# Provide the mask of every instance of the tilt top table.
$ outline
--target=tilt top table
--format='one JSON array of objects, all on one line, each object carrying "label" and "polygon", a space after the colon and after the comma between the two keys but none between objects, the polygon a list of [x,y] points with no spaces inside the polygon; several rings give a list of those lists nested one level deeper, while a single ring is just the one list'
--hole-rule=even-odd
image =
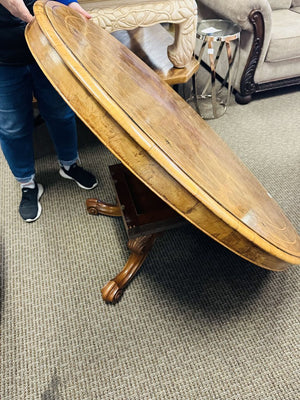
[{"label": "tilt top table", "polygon": [[254,176],[210,127],[183,99],[136,56],[108,33],[69,8],[53,1],[45,2],[36,1],[34,9],[36,19],[26,28],[26,36],[29,46],[39,65],[54,86],[82,120],[100,140],[122,163],[130,171],[153,192],[178,213],[215,240],[242,257],[264,268],[280,271],[292,264],[300,264],[300,239],[296,231],[281,209]]}]

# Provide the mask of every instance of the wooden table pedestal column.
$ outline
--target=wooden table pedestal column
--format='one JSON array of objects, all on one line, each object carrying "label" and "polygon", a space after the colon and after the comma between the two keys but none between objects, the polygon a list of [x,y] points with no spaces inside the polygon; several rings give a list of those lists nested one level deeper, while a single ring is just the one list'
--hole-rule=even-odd
[{"label": "wooden table pedestal column", "polygon": [[101,291],[103,299],[107,302],[116,303],[122,295],[125,288],[139,270],[158,236],[168,229],[175,228],[188,222],[165,203],[132,174],[121,164],[117,164],[109,167],[111,176],[115,187],[117,203],[115,205],[104,202],[98,199],[87,199],[86,203],[89,214],[96,215],[117,216],[122,217],[128,237],[127,245],[131,253],[124,267],[121,272],[104,286]]}]

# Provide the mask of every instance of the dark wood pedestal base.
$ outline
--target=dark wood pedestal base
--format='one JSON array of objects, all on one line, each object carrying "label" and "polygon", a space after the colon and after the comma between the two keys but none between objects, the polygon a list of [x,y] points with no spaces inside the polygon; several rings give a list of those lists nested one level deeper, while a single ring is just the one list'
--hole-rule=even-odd
[{"label": "dark wood pedestal base", "polygon": [[137,273],[155,242],[156,238],[166,230],[177,227],[188,222],[158,197],[120,163],[109,167],[111,176],[115,186],[117,201],[116,205],[109,204],[97,199],[87,199],[86,203],[89,214],[97,215],[99,214],[111,216],[122,216],[128,239],[127,245],[131,253],[126,264],[120,273],[106,284],[101,290],[103,299],[107,302],[112,303],[118,302],[123,293],[124,289]]}]

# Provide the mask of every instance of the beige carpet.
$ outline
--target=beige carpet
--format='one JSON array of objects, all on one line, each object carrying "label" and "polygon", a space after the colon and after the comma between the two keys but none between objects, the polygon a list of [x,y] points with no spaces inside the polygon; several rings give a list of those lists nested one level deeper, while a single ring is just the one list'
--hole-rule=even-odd
[{"label": "beige carpet", "polygon": [[[127,259],[126,236],[121,219],[89,216],[85,209],[85,199],[91,196],[113,201],[114,195],[107,167],[117,160],[80,125],[81,141],[88,143],[80,148],[82,164],[97,175],[100,185],[91,192],[85,192],[72,183],[59,178],[55,155],[45,155],[37,160],[38,180],[46,186],[42,200],[43,212],[41,218],[33,224],[23,223],[17,212],[21,192],[13,179],[1,153],[0,158],[0,198],[1,332],[1,400],[258,400],[296,400],[300,398],[300,378],[299,267],[294,266],[281,273],[270,272],[250,264],[211,240],[191,225],[167,233],[158,240],[140,272],[116,306],[107,305],[102,301],[100,288],[121,269]],[[243,107],[233,103],[222,118],[209,122],[259,179],[282,207],[296,227],[300,231],[299,199],[300,193],[300,91],[292,90],[268,97],[262,97]],[[49,154],[48,143],[42,136],[46,150]]]}]

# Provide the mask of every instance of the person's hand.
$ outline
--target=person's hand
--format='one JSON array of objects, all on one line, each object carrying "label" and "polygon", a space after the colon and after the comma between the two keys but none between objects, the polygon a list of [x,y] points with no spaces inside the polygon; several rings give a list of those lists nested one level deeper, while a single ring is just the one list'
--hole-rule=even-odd
[{"label": "person's hand", "polygon": [[29,11],[25,5],[23,0],[0,0],[0,4],[4,6],[11,14],[20,19],[28,23],[32,21],[34,17],[31,15]]},{"label": "person's hand", "polygon": [[23,18],[25,22],[30,23],[35,17],[29,13]]},{"label": "person's hand", "polygon": [[91,17],[91,15],[80,6],[79,3],[75,2],[72,2],[71,4],[70,2],[68,6],[78,12],[82,15],[88,19],[92,18]]}]

